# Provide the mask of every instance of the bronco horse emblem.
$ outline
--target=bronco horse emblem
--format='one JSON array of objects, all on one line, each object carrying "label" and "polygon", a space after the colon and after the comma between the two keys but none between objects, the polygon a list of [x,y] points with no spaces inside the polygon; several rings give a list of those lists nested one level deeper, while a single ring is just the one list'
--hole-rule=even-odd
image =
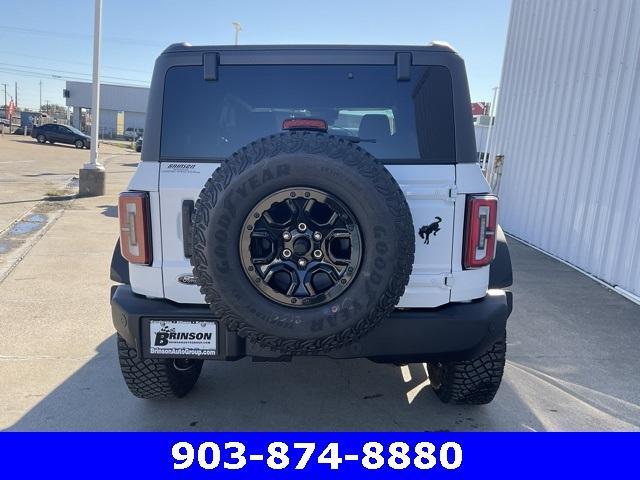
[{"label": "bronco horse emblem", "polygon": [[418,233],[421,238],[424,239],[424,244],[429,244],[429,237],[432,233],[435,237],[440,229],[439,225],[442,221],[442,217],[436,216],[435,221],[428,225],[425,225],[420,228]]}]

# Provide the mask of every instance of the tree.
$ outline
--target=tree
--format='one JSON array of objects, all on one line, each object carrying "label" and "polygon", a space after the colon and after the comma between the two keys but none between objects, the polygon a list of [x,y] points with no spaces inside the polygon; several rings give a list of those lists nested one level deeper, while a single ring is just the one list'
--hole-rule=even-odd
[{"label": "tree", "polygon": [[57,104],[53,104],[47,103],[41,106],[41,112],[46,114],[50,116],[66,116],[67,112],[67,107]]}]

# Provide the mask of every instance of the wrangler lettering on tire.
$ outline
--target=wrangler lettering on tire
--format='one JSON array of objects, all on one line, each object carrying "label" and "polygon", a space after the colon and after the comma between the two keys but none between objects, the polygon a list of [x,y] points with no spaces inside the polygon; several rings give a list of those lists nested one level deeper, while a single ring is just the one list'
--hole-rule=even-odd
[{"label": "wrangler lettering on tire", "polygon": [[245,146],[220,165],[204,187],[195,206],[191,230],[193,249],[191,260],[196,281],[211,308],[229,328],[261,346],[285,353],[310,353],[335,349],[356,341],[385,319],[395,307],[407,284],[413,263],[415,243],[411,213],[399,186],[383,165],[352,141],[319,132],[291,131],[263,138]]}]

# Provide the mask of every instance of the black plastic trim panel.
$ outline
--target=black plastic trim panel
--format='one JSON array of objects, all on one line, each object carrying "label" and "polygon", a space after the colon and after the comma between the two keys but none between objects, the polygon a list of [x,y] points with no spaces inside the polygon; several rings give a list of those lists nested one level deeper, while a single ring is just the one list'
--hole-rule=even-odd
[{"label": "black plastic trim panel", "polygon": [[123,284],[130,284],[129,273],[129,264],[124,258],[121,253],[120,240],[118,239],[115,246],[112,258],[110,272],[110,277],[112,281]]},{"label": "black plastic trim panel", "polygon": [[511,260],[506,238],[503,231],[499,225],[496,232],[496,252],[495,257],[490,266],[489,288],[507,288],[513,284],[513,277]]},{"label": "black plastic trim panel", "polygon": [[[391,316],[366,336],[343,348],[318,354],[338,359],[357,358],[368,358],[379,362],[392,363],[458,360],[472,359],[504,334],[508,317],[512,309],[512,294],[501,290],[489,290],[483,299],[467,303],[453,303],[432,309],[395,310]],[[184,305],[161,299],[152,299],[137,295],[126,285],[112,287],[111,298],[113,323],[119,334],[141,354],[149,350],[149,323],[150,319],[197,320],[218,322],[218,355],[213,359],[234,360],[247,355],[257,359],[285,360],[280,354],[247,342],[234,332],[228,331],[206,305]]]}]

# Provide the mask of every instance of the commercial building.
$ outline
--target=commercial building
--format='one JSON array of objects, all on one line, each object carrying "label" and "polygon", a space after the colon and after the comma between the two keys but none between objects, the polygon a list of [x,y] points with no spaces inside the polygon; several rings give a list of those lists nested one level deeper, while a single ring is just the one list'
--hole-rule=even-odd
[{"label": "commercial building", "polygon": [[[119,112],[124,112],[124,128],[144,128],[149,88],[141,87],[107,84],[101,84],[100,97],[100,135],[105,136],[115,135],[117,128],[117,117]],[[64,94],[67,106],[73,108],[71,120],[72,125],[82,130],[88,130],[86,123],[86,112],[90,111],[92,99],[92,84],[88,82],[67,81]]]},{"label": "commercial building", "polygon": [[593,0],[571,1],[543,0],[513,0],[491,152],[491,157],[502,156],[503,164],[498,192],[501,198],[501,223],[506,231],[598,278],[633,299],[640,299],[640,2],[633,0]]}]

